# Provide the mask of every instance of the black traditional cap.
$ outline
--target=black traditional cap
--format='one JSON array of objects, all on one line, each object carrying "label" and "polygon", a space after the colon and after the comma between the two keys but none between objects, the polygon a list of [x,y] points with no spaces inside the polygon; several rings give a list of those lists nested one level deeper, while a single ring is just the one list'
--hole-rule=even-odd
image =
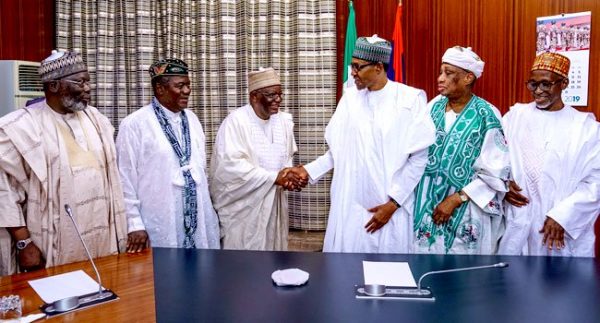
[{"label": "black traditional cap", "polygon": [[150,66],[148,70],[152,79],[159,76],[177,76],[175,75],[187,76],[189,68],[187,64],[183,61],[179,59],[174,59],[170,58],[168,59],[162,59],[157,61]]}]

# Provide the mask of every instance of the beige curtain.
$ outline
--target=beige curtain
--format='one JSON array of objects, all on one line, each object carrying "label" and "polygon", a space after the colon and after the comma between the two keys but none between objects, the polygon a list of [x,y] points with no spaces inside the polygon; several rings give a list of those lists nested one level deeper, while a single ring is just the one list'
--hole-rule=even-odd
[{"label": "beige curtain", "polygon": [[[81,52],[89,68],[94,86],[92,90],[92,103],[110,119],[116,128],[121,120],[131,112],[150,102],[152,94],[147,68],[156,59],[173,57],[183,59],[190,65],[192,88],[190,107],[199,117],[206,133],[208,154],[210,155],[218,127],[228,112],[247,103],[247,72],[261,67],[272,66],[280,72],[283,84],[284,96],[282,109],[293,114],[299,151],[295,163],[309,163],[327,150],[323,137],[324,129],[335,108],[336,74],[336,21],[334,0],[291,1],[287,0],[222,1],[200,0],[171,1],[163,0],[111,0],[105,1],[79,0],[57,0],[57,44],[59,48]],[[329,176],[317,185],[307,187],[302,193],[290,193],[290,227],[308,230],[325,230],[329,203]]]}]

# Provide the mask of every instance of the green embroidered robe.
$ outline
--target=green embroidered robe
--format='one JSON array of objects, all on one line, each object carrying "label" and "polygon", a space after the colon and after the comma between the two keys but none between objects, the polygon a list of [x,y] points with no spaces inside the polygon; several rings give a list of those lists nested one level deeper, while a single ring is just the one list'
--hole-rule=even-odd
[{"label": "green embroidered robe", "polygon": [[[436,127],[436,142],[429,148],[428,163],[423,176],[415,191],[414,231],[415,231],[414,251],[428,253],[494,253],[502,228],[501,200],[506,189],[506,181],[509,175],[507,146],[503,135],[498,110],[490,104],[477,96],[473,96],[451,126],[446,128],[446,106],[448,99],[444,97],[439,97],[430,103],[430,114]],[[465,191],[471,200],[462,204],[455,209],[449,221],[443,225],[434,224],[432,218],[433,211],[445,198],[461,190]]]}]

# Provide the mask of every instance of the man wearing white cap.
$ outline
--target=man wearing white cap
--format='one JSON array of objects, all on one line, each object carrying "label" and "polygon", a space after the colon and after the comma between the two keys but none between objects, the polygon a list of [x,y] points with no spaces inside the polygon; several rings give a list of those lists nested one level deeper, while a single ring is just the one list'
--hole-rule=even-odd
[{"label": "man wearing white cap", "polygon": [[309,164],[293,169],[303,177],[308,177],[313,184],[330,170],[334,169],[331,187],[331,204],[323,251],[328,252],[406,253],[410,251],[412,229],[413,191],[421,176],[426,163],[427,149],[435,139],[434,127],[427,113],[425,92],[387,79],[387,67],[391,54],[391,43],[375,35],[357,38],[351,66],[356,87],[347,90],[342,97],[325,131],[325,137],[329,148],[328,152]]},{"label": "man wearing white cap", "polygon": [[196,115],[187,107],[191,90],[187,63],[178,59],[169,58],[156,61],[149,69],[154,96],[151,103],[139,109],[128,116],[121,122],[117,139],[118,164],[123,184],[129,234],[128,253],[139,252],[149,245],[148,240],[153,247],[188,248],[219,248],[219,233],[218,220],[210,199],[206,171],[205,137],[202,126]]},{"label": "man wearing white cap", "polygon": [[500,113],[495,107],[472,92],[473,85],[482,75],[484,63],[470,48],[455,46],[447,50],[443,56],[438,81],[439,95],[427,105],[436,128],[436,141],[429,149],[428,163],[423,176],[415,191],[414,253],[427,253],[492,254],[497,250],[497,244],[502,232],[502,202],[509,174],[508,150],[502,130]]},{"label": "man wearing white cap", "polygon": [[16,249],[16,259],[10,241],[0,240],[0,274],[13,273],[18,268],[21,272],[88,259],[73,224],[65,212],[65,205],[70,205],[83,238],[86,242],[93,257],[109,255],[124,249],[127,237],[122,191],[116,163],[116,156],[113,138],[114,129],[106,117],[90,105],[90,77],[81,56],[73,52],[53,51],[52,55],[42,62],[39,71],[44,86],[45,100],[11,113],[0,119],[0,231],[7,230]]},{"label": "man wearing white cap", "polygon": [[506,198],[506,231],[500,243],[499,253],[515,255],[570,256],[594,257],[594,224],[600,211],[600,126],[593,114],[579,111],[563,102],[561,95],[569,83],[570,59],[557,53],[542,53],[535,58],[526,86],[534,98],[533,102],[526,104],[518,103],[511,107],[503,120],[510,152],[511,168],[511,180]]},{"label": "man wearing white cap", "polygon": [[288,212],[287,196],[284,190],[297,188],[289,181],[287,167],[292,165],[293,155],[297,150],[293,132],[293,124],[291,115],[279,110],[283,96],[279,75],[272,67],[248,73],[248,87],[250,103],[233,111],[226,117],[218,130],[210,167],[211,177],[210,192],[221,224],[222,247],[226,249],[269,250],[287,250]]}]

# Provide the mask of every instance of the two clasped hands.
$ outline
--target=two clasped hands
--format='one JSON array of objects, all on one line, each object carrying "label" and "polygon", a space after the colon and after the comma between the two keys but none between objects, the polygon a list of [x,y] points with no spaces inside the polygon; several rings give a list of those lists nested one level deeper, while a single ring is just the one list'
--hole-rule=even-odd
[{"label": "two clasped hands", "polygon": [[281,170],[278,174],[275,184],[280,186],[289,191],[299,191],[307,185],[309,176],[302,164],[294,167],[288,167]]},{"label": "two clasped hands", "polygon": [[[275,184],[281,186],[286,190],[293,191],[299,191],[307,185],[309,177],[308,173],[301,163],[300,165],[282,169],[278,174]],[[368,233],[373,233],[377,231],[387,224],[393,214],[398,208],[392,201],[367,209],[373,214],[372,218],[368,221],[364,227]]]}]

